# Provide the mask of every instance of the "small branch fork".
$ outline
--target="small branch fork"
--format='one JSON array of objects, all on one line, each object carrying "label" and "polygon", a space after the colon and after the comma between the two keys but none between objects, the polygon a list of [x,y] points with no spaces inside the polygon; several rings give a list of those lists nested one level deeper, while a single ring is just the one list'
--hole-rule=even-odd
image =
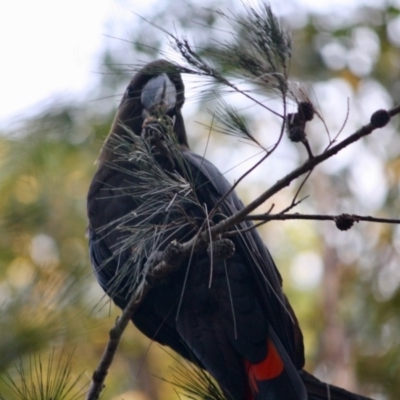
[{"label": "small branch fork", "polygon": [[[339,152],[351,144],[368,135],[378,128],[385,126],[392,117],[400,113],[400,105],[388,111],[379,110],[372,115],[370,123],[362,127],[354,133],[334,146],[327,149],[320,154],[315,156],[309,153],[309,158],[300,166],[282,178],[256,199],[235,214],[208,229],[199,232],[190,240],[183,244],[171,243],[172,247],[179,246],[180,255],[178,262],[174,261],[174,265],[170,264],[170,257],[164,257],[164,261],[154,266],[152,275],[156,278],[153,283],[157,284],[157,279],[161,280],[182,264],[183,260],[193,252],[205,247],[209,241],[215,239],[218,235],[222,235],[235,225],[245,220],[259,220],[263,221],[297,219],[320,220],[331,220],[335,222],[339,229],[345,230],[350,228],[354,222],[365,221],[387,223],[400,223],[399,220],[345,214],[333,216],[325,215],[311,215],[292,213],[249,215],[260,205],[301,176],[310,172],[318,165]],[[109,339],[101,360],[93,375],[91,386],[85,399],[89,400],[95,400],[99,399],[107,373],[117,349],[122,335],[132,317],[146,296],[153,286],[150,282],[146,280],[139,298],[133,295],[123,313],[117,320],[114,327],[110,330]]]}]

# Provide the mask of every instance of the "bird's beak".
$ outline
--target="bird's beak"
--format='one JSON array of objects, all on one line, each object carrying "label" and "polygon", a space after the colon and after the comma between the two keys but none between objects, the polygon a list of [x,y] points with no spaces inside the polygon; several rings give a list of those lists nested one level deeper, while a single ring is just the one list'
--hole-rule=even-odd
[{"label": "bird's beak", "polygon": [[175,107],[177,95],[175,86],[166,73],[164,73],[153,78],[143,87],[141,95],[141,102],[144,108],[144,116],[165,114]]}]

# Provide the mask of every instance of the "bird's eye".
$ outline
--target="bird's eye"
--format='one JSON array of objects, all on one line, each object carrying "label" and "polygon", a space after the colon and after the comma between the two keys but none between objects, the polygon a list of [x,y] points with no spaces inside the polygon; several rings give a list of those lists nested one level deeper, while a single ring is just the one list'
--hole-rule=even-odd
[{"label": "bird's eye", "polygon": [[134,97],[134,90],[132,88],[128,87],[126,91],[127,96],[130,98]]}]

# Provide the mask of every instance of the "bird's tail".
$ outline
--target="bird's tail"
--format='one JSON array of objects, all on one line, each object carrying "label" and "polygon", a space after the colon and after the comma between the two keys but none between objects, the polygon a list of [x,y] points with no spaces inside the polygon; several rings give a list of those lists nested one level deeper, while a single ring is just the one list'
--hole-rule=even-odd
[{"label": "bird's tail", "polygon": [[321,381],[306,371],[300,371],[300,376],[306,388],[308,396],[308,400],[373,400],[367,397],[352,393],[348,391],[343,389],[326,383]]},{"label": "bird's tail", "polygon": [[245,400],[278,400],[282,399],[303,400],[307,399],[306,391],[297,371],[283,350],[277,348],[271,339],[267,339],[267,357],[256,365],[246,361],[246,369],[249,385],[249,392]]}]

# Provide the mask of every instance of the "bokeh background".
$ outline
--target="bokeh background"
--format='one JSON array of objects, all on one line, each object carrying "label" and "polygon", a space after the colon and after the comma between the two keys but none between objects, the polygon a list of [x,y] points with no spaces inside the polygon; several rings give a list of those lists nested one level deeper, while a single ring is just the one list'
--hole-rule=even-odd
[{"label": "bokeh background", "polygon": [[[0,2],[1,101],[0,132],[0,375],[7,371],[19,382],[13,366],[20,361],[29,364],[31,355],[45,357],[54,350],[56,355],[74,353],[71,363],[73,377],[83,374],[80,386],[87,384],[106,344],[108,333],[119,311],[105,299],[92,274],[87,252],[85,196],[95,168],[95,161],[125,87],[137,65],[162,57],[178,60],[164,32],[144,20],[188,38],[197,46],[206,48],[216,41],[226,41],[228,25],[209,9],[219,8],[241,14],[244,6],[237,0],[174,1],[156,0],[145,3],[125,0],[79,1],[4,1]],[[284,287],[297,314],[305,336],[307,368],[324,380],[381,400],[397,399],[400,394],[400,228],[395,225],[360,223],[348,232],[339,232],[331,222],[270,222],[260,230],[284,278]],[[272,8],[294,35],[291,80],[304,83],[332,137],[345,125],[341,138],[367,123],[373,111],[400,103],[400,1],[276,1],[271,1]],[[347,149],[315,171],[301,193],[309,197],[300,204],[297,211],[334,214],[344,212],[395,218],[399,215],[400,138],[397,117],[388,126]],[[170,379],[171,368],[177,361],[155,343],[150,343],[132,326],[128,327],[106,383],[104,398],[133,400],[178,399],[173,386],[159,377]],[[213,83],[186,77],[187,99],[184,111],[191,147],[214,162],[233,181],[240,177],[259,151],[231,137],[206,130],[216,104]],[[305,149],[285,141],[278,152],[239,186],[240,195],[246,203],[305,158]],[[225,97],[240,110],[261,142],[270,144],[279,131],[279,123],[270,115],[261,113],[236,96]],[[319,119],[308,126],[308,138],[316,150],[327,144],[328,132]],[[297,187],[293,185],[258,210],[265,211],[274,203],[277,210],[288,205]],[[9,399],[17,398],[0,379],[0,394]]]}]

